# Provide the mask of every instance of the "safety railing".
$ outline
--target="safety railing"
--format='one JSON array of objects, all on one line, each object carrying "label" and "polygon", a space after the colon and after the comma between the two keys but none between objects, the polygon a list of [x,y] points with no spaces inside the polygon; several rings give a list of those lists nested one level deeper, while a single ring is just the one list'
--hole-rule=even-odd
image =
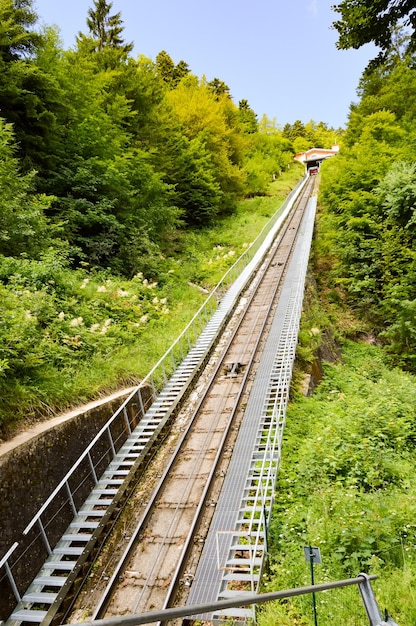
[{"label": "safety railing", "polygon": [[[217,614],[228,609],[253,606],[257,608],[272,602],[279,603],[281,607],[293,616],[292,603],[298,599],[304,604],[311,604],[311,595],[325,595],[328,599],[328,605],[332,606],[331,617],[327,618],[322,611],[321,617],[318,612],[315,620],[307,609],[294,608],[297,613],[294,617],[293,623],[312,624],[325,626],[329,624],[339,626],[346,624],[350,626],[397,626],[396,622],[390,617],[385,621],[378,606],[371,583],[376,577],[361,573],[355,578],[335,581],[321,584],[265,593],[236,595],[231,599],[222,600],[208,603],[148,612],[139,614],[119,616],[91,622],[83,622],[81,626],[136,626],[153,623],[166,624],[171,621],[186,618],[192,619],[202,614],[212,613]],[[342,611],[340,602],[335,599],[338,594],[347,592],[349,588],[353,588]],[[229,623],[225,616],[224,623]],[[239,621],[240,626],[245,622]],[[303,621],[296,620],[296,616]],[[343,615],[348,616],[344,620]]]}]

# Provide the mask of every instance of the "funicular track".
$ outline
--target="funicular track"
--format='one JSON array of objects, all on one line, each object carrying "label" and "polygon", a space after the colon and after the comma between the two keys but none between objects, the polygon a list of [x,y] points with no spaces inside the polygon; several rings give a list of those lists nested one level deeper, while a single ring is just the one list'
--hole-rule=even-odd
[{"label": "funicular track", "polygon": [[[204,372],[205,381],[201,382],[195,408],[186,408],[175,417],[178,426],[168,424],[175,434],[169,445],[176,447],[167,453],[171,458],[153,495],[147,494],[148,504],[142,501],[142,506],[130,507],[130,525],[136,526],[128,546],[117,565],[111,564],[111,581],[95,609],[94,617],[116,613],[135,612],[172,604],[182,585],[192,573],[186,559],[195,542],[202,544],[209,519],[205,514],[212,512],[230,456],[238,427],[238,411],[246,401],[262,342],[276,299],[279,286],[296,237],[296,233],[314,183],[310,179],[303,189],[301,197],[271,248],[269,254],[238,307],[209,366],[199,367],[198,373]],[[138,455],[149,457],[149,447],[154,441],[159,448],[161,439],[153,436],[167,424],[159,419],[169,405],[179,402],[171,388],[194,386],[196,378],[185,360],[181,370],[174,375],[150,409],[143,408],[144,417],[128,439],[125,450],[114,451],[114,460],[103,474],[104,486],[98,480],[95,488],[21,601],[19,606],[6,623],[12,625],[29,623],[60,624],[74,606],[76,595],[64,614],[47,610],[63,598],[62,590],[67,584],[67,572],[81,565],[86,546],[98,531],[126,479],[136,468]],[[198,359],[208,350],[203,342],[196,349]],[[148,484],[147,476],[141,472],[139,485]],[[214,341],[207,324],[207,343]],[[131,489],[127,492],[133,503],[135,497]]]},{"label": "funicular track", "polygon": [[140,613],[157,608],[166,608],[183,599],[194,575],[199,552],[204,543],[205,537],[228,467],[248,396],[272,318],[285,272],[305,209],[313,187],[313,180],[310,180],[290,217],[271,249],[251,287],[246,294],[211,362],[205,370],[206,382],[187,422],[186,427],[154,492],[93,614],[94,619],[129,613]]}]

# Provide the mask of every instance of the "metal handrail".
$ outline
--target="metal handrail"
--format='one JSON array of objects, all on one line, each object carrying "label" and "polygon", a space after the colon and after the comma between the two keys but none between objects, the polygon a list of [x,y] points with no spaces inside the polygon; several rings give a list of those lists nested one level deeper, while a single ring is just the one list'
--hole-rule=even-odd
[{"label": "metal handrail", "polygon": [[[214,602],[149,612],[138,614],[114,617],[106,619],[95,620],[91,622],[83,622],[81,626],[137,626],[143,624],[159,622],[164,623],[176,619],[221,611],[225,609],[260,604],[287,598],[354,585],[367,588],[368,595],[362,599],[364,603],[368,602],[377,604],[372,591],[370,581],[376,579],[375,575],[360,574],[354,578],[285,590],[260,594],[246,593],[232,599],[221,600]],[[369,626],[381,626],[382,622],[371,621]]]}]

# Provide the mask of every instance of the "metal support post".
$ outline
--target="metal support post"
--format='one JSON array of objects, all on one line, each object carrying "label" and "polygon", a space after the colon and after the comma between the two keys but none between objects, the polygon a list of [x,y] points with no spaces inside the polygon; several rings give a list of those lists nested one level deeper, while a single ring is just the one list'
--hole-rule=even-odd
[{"label": "metal support post", "polygon": [[126,408],[126,406],[123,407],[123,412],[126,424],[126,425],[129,435],[131,435],[132,431]]},{"label": "metal support post", "polygon": [[5,565],[6,573],[7,575],[17,602],[21,602],[21,597],[18,590],[17,586],[11,571],[10,567],[6,560]]},{"label": "metal support post", "polygon": [[[311,573],[311,582],[312,588],[314,585],[314,554],[313,550],[311,546],[309,546],[310,567]],[[312,605],[313,609],[314,625],[318,626],[317,617],[316,602],[316,598],[315,593],[316,592],[312,591]]]},{"label": "metal support post", "polygon": [[381,626],[383,623],[382,617],[376,600],[374,594],[371,584],[370,579],[368,575],[364,573],[360,573],[359,576],[363,578],[363,582],[359,585],[359,589],[367,614],[369,621],[369,626]]},{"label": "metal support post", "polygon": [[52,553],[52,550],[48,539],[43,525],[40,516],[37,521],[39,526],[44,543],[46,548],[49,555]]}]

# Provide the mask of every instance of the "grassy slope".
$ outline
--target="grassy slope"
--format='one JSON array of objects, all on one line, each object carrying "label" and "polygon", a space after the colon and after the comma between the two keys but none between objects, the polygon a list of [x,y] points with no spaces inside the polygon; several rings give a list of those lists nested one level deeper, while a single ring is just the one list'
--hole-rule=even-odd
[{"label": "grassy slope", "polygon": [[206,297],[204,290],[210,290],[261,230],[302,175],[303,169],[295,165],[270,186],[269,195],[241,202],[235,215],[223,219],[214,228],[182,234],[182,241],[172,242],[172,253],[158,260],[153,277],[137,276],[131,281],[119,279],[106,274],[92,276],[86,271],[61,270],[54,257],[40,264],[28,262],[26,267],[19,266],[7,288],[10,331],[11,358],[15,369],[0,371],[1,394],[0,407],[0,435],[10,432],[19,420],[31,421],[107,393],[123,386],[136,383],[145,376],[186,325]]}]

